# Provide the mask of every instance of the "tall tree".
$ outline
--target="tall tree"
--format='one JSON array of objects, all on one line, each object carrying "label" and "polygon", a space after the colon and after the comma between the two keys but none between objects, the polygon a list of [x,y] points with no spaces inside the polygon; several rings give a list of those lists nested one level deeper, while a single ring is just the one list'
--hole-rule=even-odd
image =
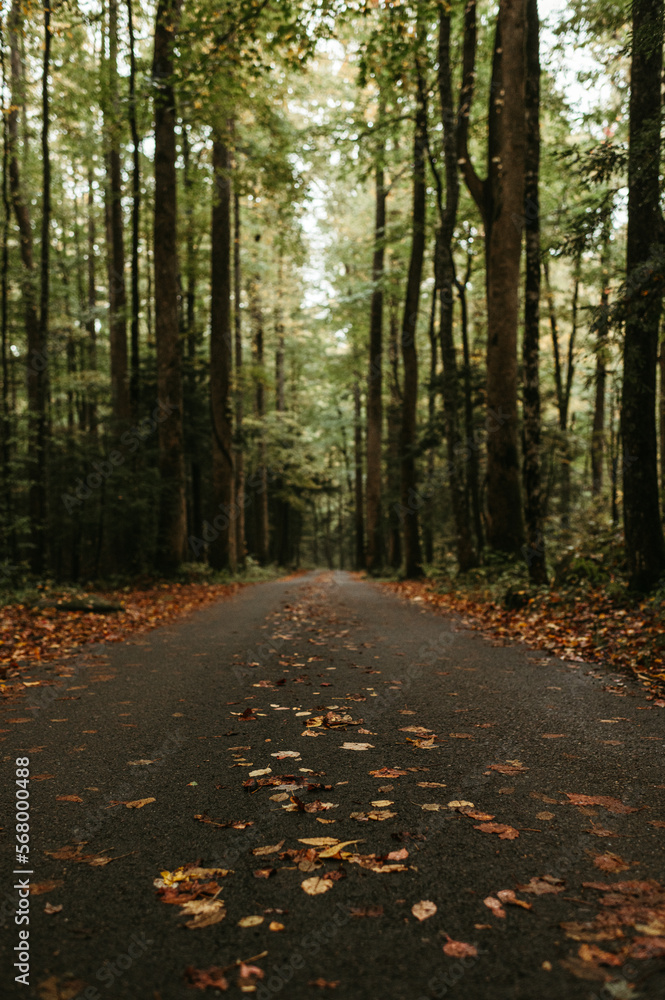
[{"label": "tall tree", "polygon": [[436,180],[439,221],[435,245],[435,267],[440,309],[440,336],[443,367],[443,399],[448,461],[448,474],[456,532],[458,565],[462,573],[477,564],[477,556],[472,544],[469,507],[469,493],[465,471],[467,450],[460,427],[459,373],[453,331],[454,289],[456,282],[453,243],[459,200],[459,184],[457,158],[457,124],[453,108],[450,49],[451,37],[451,8],[440,7],[439,12],[438,57],[438,84],[442,119],[445,175],[445,205],[443,201],[442,184],[432,156],[431,161]]},{"label": "tall tree", "polygon": [[539,182],[540,170],[540,57],[538,0],[527,0],[526,79],[526,145],[525,168],[525,239],[526,253],[523,352],[523,472],[526,538],[526,555],[530,581],[537,585],[547,583],[547,577],[543,523],[540,446],[541,442],[541,415],[539,363],[541,263]]},{"label": "tall tree", "polygon": [[[266,462],[266,447],[265,430],[263,424],[265,416],[264,327],[263,310],[261,300],[261,274],[257,271],[251,280],[249,291],[250,305],[253,327],[253,337],[252,350],[255,375],[254,414],[259,425],[258,434],[258,459],[255,479],[256,483],[256,513],[255,517],[256,533],[255,554],[261,566],[267,564],[269,559],[269,519],[268,496],[268,476]],[[258,234],[254,241],[261,242]]]},{"label": "tall tree", "polygon": [[234,362],[235,384],[235,500],[237,507],[236,530],[236,556],[239,566],[245,566],[245,485],[243,419],[244,414],[243,397],[243,355],[242,332],[241,291],[241,218],[236,165],[236,182],[234,186],[234,248],[233,252],[234,294]]},{"label": "tall tree", "polygon": [[108,92],[105,122],[108,136],[106,204],[108,249],[107,257],[110,319],[111,398],[113,418],[119,426],[128,422],[131,413],[128,373],[127,336],[127,306],[125,274],[124,227],[122,208],[122,171],[120,141],[120,117],[118,79],[118,0],[109,0],[108,13]]},{"label": "tall tree", "polygon": [[662,295],[663,225],[660,207],[660,173],[663,47],[663,0],[633,0],[628,177],[628,217],[626,273],[626,301],[621,432],[623,455],[624,524],[627,558],[631,587],[641,590],[650,589],[665,572],[665,544],[660,514],[657,466],[657,444],[655,410],[658,339]]},{"label": "tall tree", "polygon": [[22,283],[22,295],[27,346],[28,451],[29,455],[28,478],[29,482],[30,560],[33,570],[38,573],[43,569],[46,507],[46,421],[47,398],[46,345],[42,338],[43,326],[40,319],[33,247],[33,233],[29,207],[23,191],[19,153],[19,112],[24,104],[24,85],[21,41],[23,26],[23,8],[20,0],[13,0],[8,19],[8,29],[10,52],[11,106],[7,117],[10,195],[18,229],[23,272]]},{"label": "tall tree", "polygon": [[[369,347],[369,366],[367,384],[366,522],[367,530],[366,555],[366,568],[371,574],[380,570],[384,559],[384,548],[381,494],[382,477],[383,371],[383,281],[385,250],[386,196],[384,159],[386,141],[382,139],[376,154],[375,175],[375,214],[374,245],[372,265],[372,292],[370,314]],[[379,108],[378,125],[382,125],[382,106],[380,102]]]},{"label": "tall tree", "polygon": [[153,65],[155,136],[155,201],[153,239],[155,318],[158,399],[166,414],[159,424],[159,470],[161,483],[158,534],[157,564],[166,573],[176,569],[184,557],[186,534],[185,472],[183,445],[181,358],[179,342],[178,291],[176,141],[176,114],[174,82],[174,54],[180,14],[180,0],[158,0],[155,24]]},{"label": "tall tree", "polygon": [[459,134],[459,159],[465,181],[482,215],[485,229],[487,312],[487,488],[488,542],[494,549],[510,553],[520,552],[524,539],[518,446],[517,383],[517,331],[522,227],[520,223],[524,209],[526,0],[500,0],[495,36],[489,105],[487,177],[481,181],[471,161],[468,146],[468,123],[475,82],[476,0],[468,0],[465,10],[462,111]]},{"label": "tall tree", "polygon": [[[400,438],[400,461],[401,471],[400,486],[405,568],[406,578],[417,578],[423,574],[420,545],[416,464],[418,377],[418,362],[416,342],[416,333],[426,234],[426,182],[425,169],[427,114],[427,98],[425,85],[418,67],[417,95],[413,141],[413,182],[411,232],[411,249],[401,332],[401,349],[404,369],[402,403],[402,420]],[[422,44],[422,33],[419,29],[417,45]]]},{"label": "tall tree", "polygon": [[217,569],[235,569],[236,560],[235,527],[233,512],[234,492],[233,429],[231,405],[231,392],[233,361],[233,335],[231,327],[231,187],[229,150],[225,140],[218,132],[213,139],[213,161],[214,187],[212,214],[211,257],[210,394],[212,431],[212,479],[215,514],[213,521],[218,517],[217,510],[222,510],[221,527],[216,530],[215,539],[210,543],[209,557],[211,565]]},{"label": "tall tree", "polygon": [[140,397],[140,340],[139,336],[140,292],[140,266],[139,262],[141,201],[140,142],[137,120],[136,68],[136,54],[133,9],[132,0],[127,0],[127,8],[130,64],[128,113],[132,143],[132,230],[131,253],[131,321],[130,334],[131,354],[130,399],[134,417],[138,412]]}]

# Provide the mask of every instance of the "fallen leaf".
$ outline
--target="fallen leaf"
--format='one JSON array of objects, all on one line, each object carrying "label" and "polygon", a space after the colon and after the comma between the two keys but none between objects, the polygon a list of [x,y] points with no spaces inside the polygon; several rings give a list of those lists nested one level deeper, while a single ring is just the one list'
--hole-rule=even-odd
[{"label": "fallen leaf", "polygon": [[249,772],[248,776],[251,777],[263,776],[272,772],[272,767],[265,767],[267,768],[257,769]]},{"label": "fallen leaf", "polygon": [[341,745],[340,749],[347,749],[351,750],[362,751],[367,750],[375,747],[371,744],[367,743],[356,743],[346,742]]},{"label": "fallen leaf", "polygon": [[386,777],[393,778],[401,776],[405,776],[408,772],[404,770],[399,770],[399,769],[383,767],[369,772],[371,776],[382,778]]},{"label": "fallen leaf", "polygon": [[328,981],[321,977],[316,978],[318,979],[310,980],[307,985],[321,988],[325,988],[334,989],[338,986],[340,981]]},{"label": "fallen leaf", "polygon": [[[362,842],[357,840],[348,840],[329,847],[317,854],[320,859],[327,859],[336,857],[343,848],[350,845]],[[321,839],[327,839],[326,837]]]},{"label": "fallen leaf", "polygon": [[493,820],[496,817],[492,814],[484,813],[478,810],[467,807],[460,807],[458,810],[461,814],[475,820],[486,822]]},{"label": "fallen leaf", "polygon": [[621,956],[606,951],[593,944],[584,943],[579,946],[578,953],[579,957],[582,961],[613,966],[621,966],[624,960]]},{"label": "fallen leaf", "polygon": [[267,845],[253,849],[252,854],[256,856],[264,856],[279,852],[283,846],[284,840],[275,845]]},{"label": "fallen leaf", "polygon": [[483,901],[484,905],[490,909],[496,917],[505,918],[506,914],[498,899],[492,896],[488,896]]},{"label": "fallen leaf", "polygon": [[63,904],[52,904],[47,901],[44,907],[44,912],[49,915],[61,912],[63,908]]},{"label": "fallen leaf", "polygon": [[312,876],[301,883],[302,889],[309,895],[316,895],[325,893],[331,888],[333,884],[330,880],[317,876]]},{"label": "fallen leaf", "polygon": [[280,759],[293,758],[298,759],[302,756],[299,751],[290,751],[287,750],[283,751],[279,751],[271,754],[271,756]]},{"label": "fallen leaf", "polygon": [[421,809],[425,811],[438,811],[445,808],[442,804],[436,803],[426,803],[421,805]]},{"label": "fallen leaf", "polygon": [[413,905],[411,909],[412,914],[421,922],[436,914],[437,910],[436,904],[428,900],[423,900]]},{"label": "fallen leaf", "polygon": [[60,887],[64,884],[64,880],[61,879],[57,880],[51,880],[40,883],[31,883],[29,887],[30,895],[41,895],[50,892],[55,889]]},{"label": "fallen leaf", "polygon": [[[314,838],[299,838],[298,842],[303,843],[309,846],[320,847],[328,847],[340,844],[340,842],[337,838],[329,837],[316,837]],[[351,841],[348,843],[352,843],[356,841]]]},{"label": "fallen leaf", "polygon": [[372,810],[368,812],[354,812],[350,813],[350,818],[361,822],[370,820],[377,821],[383,821],[397,816],[397,813],[386,810],[381,811],[377,810]]},{"label": "fallen leaf", "polygon": [[442,787],[446,787],[446,783],[436,782],[417,782],[418,787],[429,788]]},{"label": "fallen leaf", "polygon": [[505,905],[508,904],[517,906],[528,910],[532,909],[532,904],[521,900],[518,898],[513,890],[501,890],[496,893],[498,900]]},{"label": "fallen leaf", "polygon": [[529,769],[519,762],[510,761],[505,764],[494,764],[489,766],[489,771],[494,771],[503,774],[513,774],[526,772]]},{"label": "fallen leaf", "polygon": [[464,800],[452,800],[447,803],[447,807],[453,809],[474,808],[474,803]]},{"label": "fallen leaf", "polygon": [[598,854],[593,857],[593,864],[601,870],[609,872],[620,872],[629,870],[632,865],[613,852],[607,852]]},{"label": "fallen leaf", "polygon": [[573,805],[586,806],[600,805],[609,811],[618,814],[628,814],[640,811],[635,807],[627,806],[617,799],[607,796],[593,796],[569,793],[565,793],[567,797]]},{"label": "fallen leaf", "polygon": [[638,937],[633,940],[629,953],[631,958],[638,959],[642,959],[661,958],[665,957],[665,937]]},{"label": "fallen leaf", "polygon": [[73,1000],[87,986],[84,981],[69,979],[60,982],[58,978],[54,975],[38,984],[37,989],[39,994],[40,1000]]},{"label": "fallen leaf", "polygon": [[265,918],[260,915],[251,915],[246,917],[242,918],[238,921],[238,926],[245,928],[258,926],[263,923]]},{"label": "fallen leaf", "polygon": [[239,966],[239,973],[237,982],[241,992],[254,992],[256,988],[255,985],[256,979],[264,979],[264,972],[259,967],[241,962]]},{"label": "fallen leaf", "polygon": [[536,818],[539,820],[549,821],[555,818],[555,814],[551,812],[545,811],[536,813]]},{"label": "fallen leaf", "polygon": [[277,921],[271,921],[269,925],[269,930],[273,932],[279,932],[285,930],[285,925]]},{"label": "fallen leaf", "polygon": [[470,944],[452,939],[446,934],[448,940],[443,946],[443,950],[446,955],[457,958],[476,957],[478,953],[476,947]]},{"label": "fallen leaf", "polygon": [[449,733],[450,738],[474,740],[474,736],[471,734],[465,733]]},{"label": "fallen leaf", "polygon": [[155,797],[150,797],[146,798],[120,803],[129,808],[136,808],[136,809],[144,807],[146,805],[156,801]]},{"label": "fallen leaf", "polygon": [[474,828],[483,832],[498,834],[500,839],[512,840],[519,837],[519,831],[509,825],[497,823],[482,823],[474,826]]},{"label": "fallen leaf", "polygon": [[215,988],[225,992],[228,988],[228,982],[225,977],[223,969],[214,966],[207,969],[197,969],[192,966],[188,966],[185,971],[185,975],[189,982],[190,986],[202,990],[209,988]]},{"label": "fallen leaf", "polygon": [[184,926],[190,929],[197,929],[213,925],[222,921],[226,915],[226,911],[223,900],[195,900],[182,903],[181,910],[184,915],[190,917]]},{"label": "fallen leaf", "polygon": [[349,914],[353,917],[379,917],[384,915],[384,910],[383,906],[379,904],[379,905],[364,907],[350,907]]},{"label": "fallen leaf", "polygon": [[268,878],[275,874],[276,870],[273,868],[265,868],[263,869],[259,869],[254,871],[254,877],[259,878]]},{"label": "fallen leaf", "polygon": [[549,875],[545,875],[540,877],[532,877],[528,884],[518,884],[517,889],[521,892],[530,893],[536,895],[556,894],[564,891],[565,883],[562,879]]},{"label": "fallen leaf", "polygon": [[379,808],[384,808],[394,804],[392,800],[373,800],[371,803],[372,806]]},{"label": "fallen leaf", "polygon": [[80,797],[76,795],[61,795],[56,797],[56,801],[61,801],[82,803],[84,800]]}]

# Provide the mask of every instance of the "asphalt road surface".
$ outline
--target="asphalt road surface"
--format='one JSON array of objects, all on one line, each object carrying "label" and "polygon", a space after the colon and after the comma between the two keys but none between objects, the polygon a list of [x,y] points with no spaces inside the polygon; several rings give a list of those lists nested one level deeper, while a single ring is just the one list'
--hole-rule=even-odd
[{"label": "asphalt road surface", "polygon": [[[350,1000],[555,1000],[665,998],[665,898],[663,894],[665,814],[664,713],[636,686],[584,664],[568,664],[516,645],[499,646],[455,620],[346,574],[324,572],[246,588],[185,620],[116,645],[89,648],[54,671],[31,672],[57,685],[30,688],[26,700],[2,708],[2,972],[0,995],[45,1000],[171,1000],[198,996]],[[16,758],[29,758],[30,833],[28,863],[17,860],[14,808]],[[18,981],[17,956],[29,959],[28,986]],[[30,881],[30,895],[13,887]]]}]

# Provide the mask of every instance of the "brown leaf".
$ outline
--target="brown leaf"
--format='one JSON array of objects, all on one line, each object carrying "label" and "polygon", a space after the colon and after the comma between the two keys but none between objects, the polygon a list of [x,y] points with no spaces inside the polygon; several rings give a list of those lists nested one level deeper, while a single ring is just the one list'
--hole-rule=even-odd
[{"label": "brown leaf", "polygon": [[546,875],[539,877],[532,877],[528,884],[518,884],[517,889],[522,892],[530,893],[536,895],[556,894],[564,891],[565,885],[564,880],[558,878],[550,875]]},{"label": "brown leaf", "polygon": [[560,965],[567,971],[579,978],[584,980],[602,982],[609,982],[614,976],[607,971],[600,969],[599,966],[584,961],[578,957],[575,956],[570,958],[560,960]]},{"label": "brown leaf", "polygon": [[272,932],[279,932],[285,930],[285,925],[277,921],[271,921],[269,924],[269,930]]},{"label": "brown leaf", "polygon": [[73,1000],[87,986],[84,981],[69,979],[60,982],[58,978],[54,975],[38,984],[37,989],[40,1000]]},{"label": "brown leaf", "polygon": [[340,981],[328,981],[321,977],[316,978],[318,979],[310,980],[307,985],[321,988],[325,988],[334,989],[338,986]]},{"label": "brown leaf", "polygon": [[598,854],[593,858],[593,864],[602,871],[613,872],[620,872],[629,870],[632,865],[614,853],[609,851],[604,853]]},{"label": "brown leaf", "polygon": [[436,904],[429,900],[423,900],[413,905],[411,909],[412,914],[421,922],[436,914],[437,910]]},{"label": "brown leaf", "polygon": [[226,911],[223,900],[192,900],[184,903],[181,907],[182,914],[191,918],[185,924],[186,928],[197,929],[210,926],[218,923],[222,921],[226,915]]},{"label": "brown leaf", "polygon": [[578,952],[579,958],[586,962],[591,962],[597,965],[622,966],[623,962],[623,958],[619,955],[605,951],[594,944],[585,943],[580,945]]},{"label": "brown leaf", "polygon": [[661,958],[665,957],[665,937],[642,936],[634,938],[629,953],[630,957],[637,959],[642,959]]},{"label": "brown leaf", "polygon": [[55,889],[60,887],[64,884],[64,880],[61,879],[57,880],[51,880],[40,883],[31,883],[29,889],[30,895],[41,895],[50,892]]},{"label": "brown leaf", "polygon": [[56,801],[61,801],[81,803],[84,801],[82,798],[76,795],[60,795],[56,797]]},{"label": "brown leaf", "polygon": [[63,908],[63,904],[52,904],[47,901],[44,907],[44,913],[51,915],[62,911]]},{"label": "brown leaf", "polygon": [[264,922],[264,916],[260,915],[252,915],[242,918],[238,922],[238,926],[244,928],[253,927],[258,926]]},{"label": "brown leaf", "polygon": [[370,772],[368,773],[372,776],[382,778],[387,777],[392,778],[406,775],[408,772],[404,770],[400,770],[393,768],[384,767]]},{"label": "brown leaf", "polygon": [[532,909],[532,904],[521,900],[518,898],[513,890],[499,890],[496,894],[501,903],[506,904],[514,905],[528,910]]},{"label": "brown leaf", "polygon": [[267,845],[253,849],[252,854],[256,856],[265,856],[279,852],[283,846],[285,841],[283,840],[274,845]]},{"label": "brown leaf", "polygon": [[317,876],[312,876],[301,883],[302,889],[309,895],[317,895],[325,893],[331,888],[333,883],[328,879]]},{"label": "brown leaf", "polygon": [[519,831],[509,825],[497,823],[488,823],[475,824],[474,828],[483,832],[498,834],[500,839],[514,840],[519,836]]},{"label": "brown leaf", "polygon": [[214,966],[207,969],[197,969],[190,965],[185,971],[185,975],[189,982],[189,986],[202,990],[209,988],[215,988],[225,992],[228,988],[228,982],[225,977],[223,969]]},{"label": "brown leaf", "polygon": [[545,811],[541,811],[536,814],[536,819],[544,821],[548,821],[555,818],[555,814],[551,812]]},{"label": "brown leaf", "polygon": [[529,769],[519,762],[509,762],[505,764],[494,764],[489,766],[489,771],[494,771],[503,774],[514,774],[526,772]]},{"label": "brown leaf", "polygon": [[254,877],[259,878],[269,878],[276,873],[276,868],[262,868],[254,871]]},{"label": "brown leaf", "polygon": [[617,799],[607,796],[592,796],[580,794],[565,793],[570,802],[574,805],[583,806],[589,806],[598,805],[616,814],[628,814],[640,811],[635,807],[627,806]]},{"label": "brown leaf", "polygon": [[476,947],[470,944],[460,941],[453,940],[446,934],[447,942],[443,946],[443,950],[446,955],[457,958],[476,957],[478,953]]},{"label": "brown leaf", "polygon": [[481,811],[467,807],[460,807],[457,811],[463,815],[475,820],[486,822],[493,820],[496,817],[492,814],[485,813]]},{"label": "brown leaf", "polygon": [[120,803],[123,804],[128,808],[135,808],[137,809],[142,808],[146,805],[156,801],[155,797],[149,797]]},{"label": "brown leaf", "polygon": [[488,896],[483,901],[484,905],[490,909],[496,917],[505,918],[506,914],[498,899],[492,896]]},{"label": "brown leaf", "polygon": [[349,912],[352,917],[379,917],[384,915],[384,909],[382,905],[374,905],[376,906],[360,907],[351,907]]},{"label": "brown leaf", "polygon": [[593,942],[615,940],[625,937],[620,927],[611,927],[599,929],[594,922],[590,921],[582,922],[578,921],[562,922],[560,925],[568,937],[576,941],[582,941]]}]

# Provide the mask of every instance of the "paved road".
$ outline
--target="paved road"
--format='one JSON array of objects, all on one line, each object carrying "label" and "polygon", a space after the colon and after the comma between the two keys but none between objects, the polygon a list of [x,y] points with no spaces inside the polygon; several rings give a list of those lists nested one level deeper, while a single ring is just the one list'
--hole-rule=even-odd
[{"label": "paved road", "polygon": [[[638,688],[616,686],[612,677],[513,646],[498,647],[451,619],[342,573],[318,573],[248,588],[184,621],[118,645],[88,650],[61,670],[57,687],[29,689],[28,700],[2,710],[3,782],[2,997],[166,1000],[196,996],[185,970],[222,969],[229,995],[296,999],[324,996],[346,1000],[423,1000],[451,996],[476,1000],[545,1000],[665,996],[665,962],[647,956],[665,931],[665,910],[657,886],[636,884],[663,877],[663,828],[652,824],[665,819],[664,715]],[[30,986],[16,984],[11,966],[18,937],[12,806],[14,759],[31,757],[31,880],[30,911]],[[318,860],[322,847],[301,843],[320,836],[359,843],[341,848],[350,857]],[[178,881],[163,875],[186,865],[230,870]],[[529,884],[548,893],[516,892],[529,909],[507,903],[505,891]],[[411,908],[422,900],[434,902],[437,913],[418,921]],[[604,804],[571,804],[567,794],[609,797]],[[583,885],[623,882],[623,896]],[[598,951],[617,953],[616,966],[598,965]],[[121,803],[155,799],[138,808]],[[272,854],[252,852],[281,843]],[[375,776],[384,767],[400,773]]]}]

